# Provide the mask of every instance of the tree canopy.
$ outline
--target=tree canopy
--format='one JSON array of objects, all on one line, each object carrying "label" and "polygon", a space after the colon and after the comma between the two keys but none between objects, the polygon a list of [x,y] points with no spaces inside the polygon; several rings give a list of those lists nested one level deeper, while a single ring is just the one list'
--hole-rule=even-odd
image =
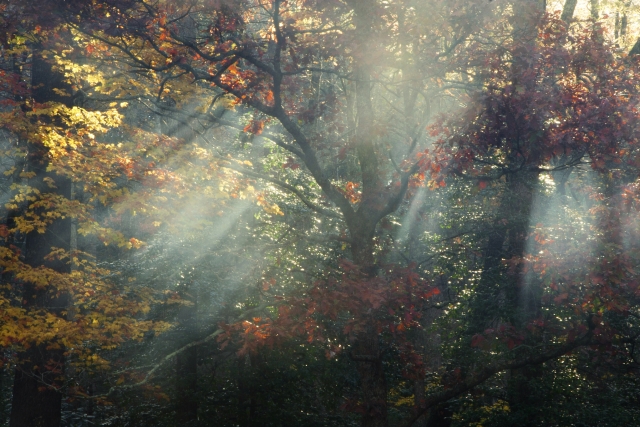
[{"label": "tree canopy", "polygon": [[635,1],[445,0],[153,0],[31,1],[0,1],[0,189],[0,353],[3,423],[10,427],[107,426],[444,426],[635,426],[639,417],[640,251],[640,110],[640,38]]}]

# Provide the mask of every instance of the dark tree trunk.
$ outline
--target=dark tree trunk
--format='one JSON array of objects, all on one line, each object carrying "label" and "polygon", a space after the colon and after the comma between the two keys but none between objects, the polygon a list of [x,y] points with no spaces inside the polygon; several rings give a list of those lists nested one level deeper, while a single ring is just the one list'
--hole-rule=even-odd
[{"label": "dark tree trunk", "polygon": [[373,330],[369,330],[360,334],[353,348],[353,357],[357,364],[357,368],[360,378],[362,397],[362,411],[361,427],[388,427],[387,400],[387,385],[379,347],[379,338],[377,332]]},{"label": "dark tree trunk", "polygon": [[[20,362],[17,366],[14,379],[10,427],[60,427],[62,394],[58,389],[61,385],[64,368],[64,349],[59,345],[54,349],[50,348],[52,343],[33,344],[29,349],[19,355]],[[43,265],[59,272],[66,273],[70,272],[70,265],[60,261],[45,261],[45,257],[55,246],[69,251],[69,239],[71,231],[71,223],[69,219],[56,221],[48,227],[44,233],[33,232],[27,235],[24,261],[34,267]],[[62,97],[54,92],[56,88],[71,92],[58,73],[53,72],[50,65],[41,57],[40,51],[37,47],[33,52],[32,75],[32,96],[35,102],[60,102],[70,105],[70,99]],[[47,288],[39,289],[30,283],[23,283],[23,308],[28,309],[42,308],[61,317],[68,304],[67,295],[59,295],[53,283]],[[54,179],[57,187],[56,192],[68,198],[71,194],[71,184],[69,180],[46,172],[47,165],[45,147],[30,145],[29,150],[28,168],[36,174],[30,184],[44,193],[51,190],[42,182],[47,177]]]},{"label": "dark tree trunk", "polygon": [[258,400],[257,391],[250,379],[259,371],[256,369],[259,364],[259,356],[256,354],[251,355],[241,356],[237,357],[238,369],[238,382],[237,380],[238,392],[237,411],[239,427],[259,427],[258,414],[257,415],[258,405]]},{"label": "dark tree trunk", "polygon": [[433,408],[429,411],[429,415],[427,420],[426,427],[447,427],[451,426],[453,413],[446,404],[442,405],[439,405]]},{"label": "dark tree trunk", "polygon": [[533,202],[533,193],[537,178],[536,174],[522,173],[522,176],[511,175],[502,194],[494,225],[485,247],[483,268],[472,306],[471,320],[468,332],[477,333],[504,320],[514,324],[520,323],[525,317],[530,318],[536,311],[537,304],[534,293],[524,282],[522,263],[516,263],[510,266],[506,265],[508,260],[517,261],[523,257],[529,232],[529,223]]},{"label": "dark tree trunk", "polygon": [[177,398],[176,419],[177,425],[186,426],[197,420],[198,401],[197,400],[197,347],[195,346],[190,348],[176,357],[176,372],[177,376],[176,387]]},{"label": "dark tree trunk", "polygon": [[[534,142],[529,142],[530,148],[526,165],[519,165],[521,160],[516,153],[511,153],[508,165],[513,171],[506,176],[507,181],[501,197],[493,229],[490,234],[483,254],[484,262],[483,269],[473,302],[469,332],[474,333],[482,332],[488,326],[505,321],[515,325],[520,324],[535,314],[538,303],[535,299],[535,292],[524,285],[521,260],[525,252],[533,201],[534,191],[539,175],[526,169],[537,166],[538,153]],[[529,68],[528,57],[537,37],[537,27],[545,10],[545,3],[539,0],[521,0],[514,4],[513,36],[520,39],[521,45],[514,53],[514,59],[511,72],[514,86],[518,85],[522,76]],[[517,120],[507,120],[507,133],[512,140],[528,140],[529,135],[521,136]],[[515,117],[513,111],[508,113]],[[509,260],[513,261],[507,266]]]},{"label": "dark tree trunk", "polygon": [[[362,411],[361,427],[388,427],[387,404],[387,385],[381,355],[379,333],[372,327],[357,336],[352,348],[351,356],[356,363],[357,369],[360,379]],[[350,228],[353,236],[351,250],[354,261],[362,270],[364,278],[373,277],[377,274],[377,267],[374,257],[373,237],[375,226],[362,215],[361,221]]]},{"label": "dark tree trunk", "polygon": [[[190,425],[196,421],[198,417],[198,398],[197,394],[198,390],[197,386],[198,370],[198,346],[193,346],[176,357],[176,394],[177,398],[176,415],[176,421],[177,425],[184,426]],[[181,346],[186,344],[194,339],[194,335],[197,330],[197,302],[196,298],[191,298],[193,305],[181,307],[178,317],[179,326],[179,330],[183,338],[179,340]]]}]

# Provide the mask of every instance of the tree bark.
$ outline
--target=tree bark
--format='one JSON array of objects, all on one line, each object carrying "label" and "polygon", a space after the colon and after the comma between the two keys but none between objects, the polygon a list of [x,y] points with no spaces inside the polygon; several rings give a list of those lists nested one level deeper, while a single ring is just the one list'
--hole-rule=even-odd
[{"label": "tree bark", "polygon": [[238,425],[241,427],[258,427],[257,411],[258,405],[258,399],[256,389],[249,379],[257,372],[256,368],[258,364],[256,354],[248,355],[238,356],[237,360],[238,368],[238,379],[237,383],[238,389],[238,399],[237,403]]},{"label": "tree bark", "polygon": [[[506,187],[501,197],[494,227],[488,239],[483,256],[484,260],[482,272],[472,307],[471,321],[468,331],[472,333],[480,333],[488,327],[496,326],[496,322],[507,321],[513,324],[522,323],[524,318],[531,318],[538,305],[535,301],[535,297],[524,284],[522,271],[524,267],[520,263],[507,267],[504,262],[511,259],[516,261],[522,258],[526,249],[526,243],[529,232],[529,220],[533,205],[533,190],[538,174],[530,173],[522,173],[523,177],[513,173],[508,177]],[[500,313],[513,313],[505,319],[490,318],[489,314]]]},{"label": "tree bark", "polygon": [[563,21],[569,23],[573,18],[577,4],[577,0],[566,0],[562,11],[561,18]]},{"label": "tree bark", "polygon": [[[352,243],[351,251],[355,262],[362,270],[366,277],[374,277],[377,273],[373,240],[377,223],[380,219],[380,212],[384,209],[388,195],[385,193],[375,146],[375,120],[371,95],[371,69],[374,64],[376,12],[377,3],[372,0],[351,0],[350,5],[354,10],[356,62],[354,74],[356,82],[355,102],[357,118],[354,142],[359,162],[362,186],[362,199],[353,219],[347,223],[351,235]],[[372,327],[357,336],[352,348],[359,375],[363,410],[361,422],[361,427],[388,427],[387,400],[387,385],[381,357],[379,333]]]},{"label": "tree bark", "polygon": [[[177,398],[176,407],[176,424],[182,426],[188,426],[198,420],[198,401],[197,397],[198,389],[197,385],[198,373],[198,346],[194,346],[176,356],[176,394]],[[181,307],[178,316],[179,325],[178,329],[182,335],[182,338],[178,340],[181,346],[185,345],[194,340],[194,334],[197,330],[197,317],[196,319],[197,301],[195,298],[191,298],[193,305]]]},{"label": "tree bark", "polygon": [[590,10],[591,16],[594,20],[598,20],[599,18],[600,7],[599,0],[590,0]]},{"label": "tree bark", "polygon": [[[50,342],[37,345],[33,344],[29,349],[17,356],[20,361],[16,369],[13,388],[12,407],[10,419],[10,427],[59,427],[61,422],[61,413],[62,393],[56,388],[60,387],[64,368],[64,350],[48,348]],[[24,259],[27,264],[35,267],[43,265],[62,273],[70,273],[70,266],[60,261],[45,261],[44,257],[55,247],[70,249],[71,219],[56,220],[44,233],[31,232],[26,237],[26,249]],[[36,47],[33,53],[32,74],[32,98],[37,103],[60,102],[70,105],[70,100],[54,92],[54,88],[72,92],[64,82],[62,76],[54,72],[49,64],[42,58],[40,48]],[[41,308],[60,316],[68,304],[68,296],[59,295],[53,284],[43,290],[30,283],[23,283],[23,308],[28,309]],[[55,192],[69,198],[71,195],[71,184],[69,180],[46,172],[47,166],[45,147],[30,144],[28,166],[36,175],[31,185],[44,193],[52,191],[42,182],[45,177],[54,178],[57,188]]]},{"label": "tree bark", "polygon": [[362,396],[362,412],[361,427],[388,427],[387,394],[387,385],[380,353],[379,344],[379,338],[376,330],[371,329],[360,334],[357,338],[357,340],[353,347],[353,357],[357,364],[357,369],[360,376],[360,381]]}]

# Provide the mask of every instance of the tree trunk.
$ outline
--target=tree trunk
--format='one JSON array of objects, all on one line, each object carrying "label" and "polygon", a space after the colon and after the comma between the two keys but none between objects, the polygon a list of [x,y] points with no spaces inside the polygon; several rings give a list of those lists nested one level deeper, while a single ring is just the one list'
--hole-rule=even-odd
[{"label": "tree trunk", "polygon": [[258,399],[255,386],[251,383],[251,378],[258,372],[257,368],[259,363],[257,354],[250,355],[238,356],[237,360],[238,368],[238,378],[237,382],[238,392],[237,409],[238,423],[239,427],[259,427],[259,421],[257,417]]},{"label": "tree trunk", "polygon": [[[362,411],[361,427],[388,427],[387,410],[387,385],[381,357],[379,334],[373,326],[357,336],[352,348],[351,357],[356,363],[360,379],[362,406]],[[353,236],[351,251],[356,264],[361,267],[365,277],[373,277],[378,273],[374,262],[373,249],[373,232],[375,225],[369,231],[364,227],[359,228],[356,232],[363,232],[364,236],[356,234],[352,229]],[[367,224],[363,220],[360,224]]]},{"label": "tree trunk", "polygon": [[562,12],[561,19],[565,22],[569,23],[573,18],[577,4],[577,0],[566,0]]},{"label": "tree trunk", "polygon": [[599,0],[590,0],[590,8],[591,16],[594,20],[598,20],[599,18],[600,7]]},{"label": "tree trunk", "polygon": [[361,427],[388,427],[387,400],[387,385],[380,353],[379,344],[379,337],[377,331],[371,329],[360,334],[357,338],[357,340],[353,347],[353,358],[356,362],[359,375],[362,395],[362,412]]},{"label": "tree trunk", "polygon": [[[375,120],[371,96],[371,69],[375,64],[375,33],[377,1],[371,0],[353,0],[349,2],[354,11],[355,34],[356,63],[354,75],[356,88],[355,102],[357,118],[354,144],[359,162],[362,186],[362,199],[353,221],[347,224],[350,232],[352,243],[351,251],[355,262],[367,277],[374,277],[377,273],[377,266],[374,257],[373,239],[379,214],[386,202],[383,183],[379,168],[379,163],[375,147]],[[357,336],[352,348],[352,356],[356,363],[360,379],[362,406],[361,427],[388,427],[387,402],[387,385],[381,357],[379,332],[373,326]]]},{"label": "tree trunk", "polygon": [[[193,346],[176,357],[176,394],[177,398],[176,407],[176,425],[187,426],[197,421],[198,417],[197,381],[198,375],[198,355],[198,346]],[[180,346],[185,345],[194,340],[194,335],[197,330],[197,319],[196,315],[197,307],[197,298],[190,298],[193,305],[181,307],[178,315],[179,329],[183,339],[179,339]],[[193,285],[188,291],[194,292]]]},{"label": "tree trunk", "polygon": [[177,396],[176,419],[176,425],[187,426],[196,421],[197,417],[198,403],[196,394],[197,392],[197,347],[195,346],[176,356],[176,392]]},{"label": "tree trunk", "polygon": [[[483,257],[484,261],[482,272],[472,307],[471,319],[469,333],[479,333],[491,326],[496,326],[496,322],[507,321],[513,324],[518,324],[526,317],[530,318],[537,307],[534,297],[524,283],[521,262],[508,267],[504,262],[511,259],[515,261],[522,258],[526,249],[526,243],[529,232],[529,220],[533,205],[533,190],[537,174],[523,172],[523,176],[513,175],[509,176],[505,189],[501,197],[494,227],[485,246]],[[502,319],[488,317],[495,313],[502,313],[507,317]]]},{"label": "tree trunk", "polygon": [[429,412],[429,415],[427,419],[426,427],[447,427],[451,426],[453,413],[446,404],[434,406]]},{"label": "tree trunk", "polygon": [[[56,388],[60,387],[64,368],[64,348],[52,349],[47,347],[52,343],[44,343],[39,345],[34,345],[18,356],[19,362],[15,374],[10,421],[10,427],[60,427],[62,394]],[[69,250],[71,229],[71,221],[66,219],[56,221],[47,228],[45,233],[32,232],[26,236],[26,249],[24,259],[27,264],[35,267],[43,265],[63,273],[70,273],[70,266],[60,261],[45,261],[44,257],[50,252],[53,246]],[[70,99],[62,97],[54,92],[54,88],[61,89],[70,94],[71,90],[62,80],[62,76],[52,71],[51,67],[41,56],[40,48],[36,48],[33,53],[32,74],[32,95],[35,102],[41,103],[54,101],[70,104]],[[57,187],[56,192],[68,198],[72,195],[70,180],[46,172],[47,166],[45,147],[31,145],[29,149],[29,159],[28,164],[30,171],[37,173],[31,185],[44,193],[51,191],[42,181],[47,177],[54,179]],[[67,295],[59,295],[53,288],[37,289],[32,283],[23,283],[23,308],[28,309],[41,308],[60,316],[68,304]]]}]

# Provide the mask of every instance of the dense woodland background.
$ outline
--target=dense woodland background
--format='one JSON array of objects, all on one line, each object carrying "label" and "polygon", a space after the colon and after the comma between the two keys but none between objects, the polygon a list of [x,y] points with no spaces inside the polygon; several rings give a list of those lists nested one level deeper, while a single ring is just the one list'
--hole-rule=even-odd
[{"label": "dense woodland background", "polygon": [[0,423],[9,427],[108,426],[307,426],[420,427],[471,426],[640,426],[640,110],[640,2],[628,0],[0,0]]}]

